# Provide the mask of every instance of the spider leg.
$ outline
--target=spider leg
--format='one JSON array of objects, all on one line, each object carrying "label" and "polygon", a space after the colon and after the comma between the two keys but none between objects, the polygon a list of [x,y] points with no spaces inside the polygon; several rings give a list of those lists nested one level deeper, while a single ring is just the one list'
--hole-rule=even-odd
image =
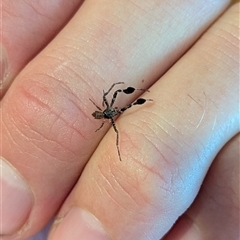
[{"label": "spider leg", "polygon": [[103,91],[103,100],[102,104],[104,107],[104,102],[108,108],[109,106],[109,104],[106,98],[106,97],[111,91],[115,85],[120,84],[124,84],[124,82],[119,82],[112,84],[112,85],[108,91],[106,92]]},{"label": "spider leg", "polygon": [[122,92],[126,94],[131,94],[135,91],[137,90],[145,92],[149,90],[141,89],[137,89],[132,87],[128,87],[128,88],[121,90],[123,89],[116,90],[113,95],[112,101],[111,102],[110,107],[112,107],[115,102],[116,98],[118,94],[118,93]]},{"label": "spider leg", "polygon": [[104,120],[101,125],[98,129],[95,130],[95,132],[99,131],[103,126],[105,122]]},{"label": "spider leg", "polygon": [[119,147],[119,133],[117,129],[114,121],[112,117],[110,120],[115,132],[116,132],[117,137],[116,138],[116,143],[119,159],[121,161],[122,161]]},{"label": "spider leg", "polygon": [[89,97],[89,99],[97,108],[98,109],[101,111],[103,110],[94,102],[93,103],[93,99],[92,101]]},{"label": "spider leg", "polygon": [[122,84],[124,84],[124,82],[119,82],[112,84],[112,85],[109,90],[105,93],[104,94],[105,96],[108,95],[115,85]]},{"label": "spider leg", "polygon": [[102,105],[104,108],[104,103],[108,109],[109,108],[109,104],[107,98],[106,100],[106,95],[103,89],[103,98]]},{"label": "spider leg", "polygon": [[121,113],[135,105],[141,105],[145,103],[147,101],[154,101],[151,99],[146,99],[140,98],[138,99],[134,102],[120,109],[119,108],[119,113]]}]

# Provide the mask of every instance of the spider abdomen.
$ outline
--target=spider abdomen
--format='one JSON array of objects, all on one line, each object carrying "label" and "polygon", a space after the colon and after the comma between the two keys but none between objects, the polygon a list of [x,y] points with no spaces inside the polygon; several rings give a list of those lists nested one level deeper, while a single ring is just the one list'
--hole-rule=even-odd
[{"label": "spider abdomen", "polygon": [[104,113],[99,111],[96,111],[92,113],[92,116],[96,119],[101,119],[105,118]]}]

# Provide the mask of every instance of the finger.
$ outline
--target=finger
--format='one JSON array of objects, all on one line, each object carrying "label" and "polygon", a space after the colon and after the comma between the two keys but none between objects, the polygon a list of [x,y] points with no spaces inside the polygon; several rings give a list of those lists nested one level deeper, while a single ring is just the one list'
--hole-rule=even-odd
[{"label": "finger", "polygon": [[217,239],[221,240],[230,239],[238,239],[239,235],[239,158],[239,151],[240,135],[238,134],[225,145],[216,158],[208,173],[206,178],[196,199],[190,208],[178,221],[164,240],[191,239]]},{"label": "finger", "polygon": [[51,224],[52,226],[52,221],[50,221],[43,229],[33,236],[27,239],[28,240],[46,240],[48,236],[48,234],[50,230]]},{"label": "finger", "polygon": [[[23,70],[20,76],[16,79],[3,100],[2,107],[2,130],[3,142],[1,146],[5,162],[12,164],[28,184],[32,198],[27,193],[27,187],[21,187],[15,182],[14,188],[23,189],[22,201],[7,206],[9,200],[19,199],[16,191],[6,191],[4,197],[5,209],[16,207],[12,212],[11,225],[4,225],[2,234],[16,234],[21,234],[21,238],[25,238],[37,231],[51,218],[75,183],[81,172],[108,127],[94,136],[94,132],[98,125],[97,121],[92,119],[89,98],[94,99],[102,93],[103,85],[108,86],[115,78],[131,79],[131,85],[137,86],[137,81],[144,79],[141,89],[154,82],[155,78],[165,72],[184,52],[222,11],[227,5],[227,1],[208,1],[208,9],[206,3],[198,2],[191,4],[187,1],[183,1],[181,7],[173,9],[163,1],[162,4],[150,1],[139,6],[129,1],[112,1],[105,4],[85,1],[77,14],[52,43]],[[168,25],[179,26],[178,22],[182,22],[179,32],[172,28]],[[5,220],[10,218],[9,214],[1,217]],[[123,105],[128,103],[128,99],[121,101]],[[165,13],[171,10],[170,15]]]},{"label": "finger", "polygon": [[4,95],[10,84],[13,79],[26,64],[51,40],[60,30],[74,13],[81,2],[81,0],[75,0],[71,1],[65,0],[41,1],[25,1],[3,0],[1,7],[2,16],[1,19],[2,22],[0,30],[1,43],[0,48],[1,57],[0,62],[1,66],[0,79],[0,98]]},{"label": "finger", "polygon": [[160,239],[171,227],[178,218],[191,204],[197,194],[206,173],[213,159],[222,146],[239,131],[238,100],[238,51],[239,41],[236,31],[238,24],[236,8],[232,8],[218,20],[186,54],[155,84],[150,89],[151,93],[146,93],[146,98],[152,98],[154,102],[140,108],[136,108],[121,116],[116,124],[120,134],[120,149],[123,161],[119,161],[114,140],[116,136],[113,130],[107,133],[85,168],[78,183],[60,211],[49,239],[65,239],[70,235],[72,240],[81,238],[88,239]]}]

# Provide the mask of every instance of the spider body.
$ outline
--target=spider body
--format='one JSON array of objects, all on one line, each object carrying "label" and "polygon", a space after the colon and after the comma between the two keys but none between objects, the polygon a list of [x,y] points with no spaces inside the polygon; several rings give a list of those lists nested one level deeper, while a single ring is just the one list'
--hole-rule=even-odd
[{"label": "spider body", "polygon": [[122,92],[126,94],[130,94],[134,92],[135,90],[139,90],[144,92],[149,90],[141,89],[136,89],[132,87],[129,87],[125,89],[119,89],[115,91],[111,100],[111,101],[110,105],[106,97],[111,91],[115,85],[122,84],[124,84],[124,82],[118,82],[113,84],[107,92],[103,92],[103,97],[102,106],[107,108],[103,110],[94,102],[90,99],[89,100],[99,109],[92,113],[92,116],[96,119],[103,119],[103,121],[100,127],[96,130],[96,132],[102,128],[105,122],[104,121],[106,119],[110,120],[111,123],[117,135],[116,144],[120,161],[121,161],[121,157],[119,147],[119,133],[117,129],[113,118],[122,113],[126,110],[135,105],[141,105],[145,103],[147,101],[153,101],[152,99],[148,99],[138,98],[137,100],[130,104],[122,108],[114,107],[113,106],[117,97],[118,93]]},{"label": "spider body", "polygon": [[103,112],[99,111],[94,111],[96,112],[92,113],[92,116],[96,119],[110,119],[118,115],[119,114],[121,113],[117,110],[119,109],[113,108],[106,108]]}]

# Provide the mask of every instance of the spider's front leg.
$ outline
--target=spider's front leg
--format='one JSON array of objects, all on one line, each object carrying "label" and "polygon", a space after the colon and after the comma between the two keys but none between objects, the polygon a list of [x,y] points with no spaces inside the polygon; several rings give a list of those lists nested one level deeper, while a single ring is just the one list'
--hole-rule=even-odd
[{"label": "spider's front leg", "polygon": [[112,107],[115,102],[116,98],[118,94],[118,93],[122,92],[126,94],[131,94],[135,91],[137,90],[140,91],[147,92],[145,91],[149,92],[149,90],[141,89],[137,89],[133,87],[128,87],[128,88],[121,90],[123,89],[116,90],[113,95],[112,101],[111,102],[110,107]]},{"label": "spider's front leg", "polygon": [[147,101],[154,101],[152,99],[148,99],[140,98],[138,99],[134,102],[120,109],[119,112],[122,113],[126,110],[130,108],[135,105],[141,105],[145,103]]},{"label": "spider's front leg", "polygon": [[108,91],[106,92],[103,91],[103,100],[102,104],[104,107],[104,102],[108,108],[109,106],[109,104],[106,98],[106,96],[110,93],[114,86],[120,84],[124,84],[124,82],[119,82],[112,84],[112,85]]},{"label": "spider's front leg", "polygon": [[[102,101],[102,105],[104,107],[106,105],[107,108],[109,108],[109,103],[108,103],[108,100],[106,99],[106,95],[103,89],[103,101]],[[104,104],[106,104],[104,105]]]},{"label": "spider's front leg", "polygon": [[89,99],[94,105],[95,106],[96,106],[98,110],[102,111],[102,110],[94,101],[89,98]]}]

